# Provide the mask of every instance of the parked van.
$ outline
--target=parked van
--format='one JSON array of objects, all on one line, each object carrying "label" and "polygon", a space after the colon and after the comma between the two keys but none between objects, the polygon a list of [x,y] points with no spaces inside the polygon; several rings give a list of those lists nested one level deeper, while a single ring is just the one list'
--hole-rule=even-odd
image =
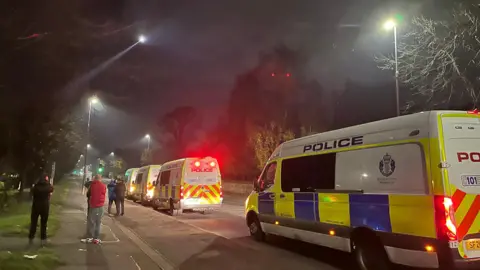
[{"label": "parked van", "polygon": [[187,158],[173,161],[163,164],[156,182],[155,192],[152,205],[156,209],[168,210],[171,215],[180,213],[184,210],[194,210],[203,212],[221,207],[223,196],[221,182],[221,176],[217,160],[211,157],[204,158]]},{"label": "parked van", "polygon": [[283,143],[272,154],[246,202],[246,222],[253,237],[263,241],[265,234],[275,234],[352,253],[361,269],[391,269],[391,263],[424,268],[459,269],[480,269],[480,116],[478,112],[444,111],[432,111],[403,116],[300,138]]},{"label": "parked van", "polygon": [[160,171],[161,165],[150,165],[139,168],[135,180],[134,189],[131,193],[132,201],[139,201],[143,204],[148,204],[151,200],[153,196],[154,188],[154,183],[158,176]]},{"label": "parked van", "polygon": [[131,194],[136,188],[135,182],[137,173],[139,169],[137,168],[130,168],[132,169],[128,169],[125,173],[125,177],[124,178],[126,182],[126,197],[129,198]]}]

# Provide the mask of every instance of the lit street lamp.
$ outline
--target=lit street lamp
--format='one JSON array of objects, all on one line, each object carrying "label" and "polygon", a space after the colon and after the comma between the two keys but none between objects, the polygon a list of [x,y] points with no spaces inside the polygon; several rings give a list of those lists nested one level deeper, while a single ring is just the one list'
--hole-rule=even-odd
[{"label": "lit street lamp", "polygon": [[140,35],[138,38],[138,42],[143,44],[144,43],[146,42],[146,37],[144,35]]},{"label": "lit street lamp", "polygon": [[110,155],[113,156],[114,156],[114,152],[111,152]]},{"label": "lit street lamp", "polygon": [[146,138],[148,143],[147,144],[147,148],[149,151],[150,147],[150,142],[151,138],[149,134],[146,134],[145,137]]},{"label": "lit street lamp", "polygon": [[[90,126],[92,110],[92,104],[98,103],[99,101],[97,97],[95,96],[93,96],[89,98],[89,109],[88,113],[87,130],[86,141],[88,142],[90,138]],[[85,148],[85,150],[84,157],[85,155],[84,162],[84,169],[83,180],[82,189],[84,192],[84,187],[86,179],[87,163],[87,159],[88,149],[92,146],[89,144],[87,144]]]},{"label": "lit street lamp", "polygon": [[396,93],[396,110],[397,116],[400,116],[399,94],[398,69],[398,60],[397,33],[397,25],[395,21],[393,20],[389,20],[384,23],[384,28],[387,30],[391,30],[393,29],[394,38],[394,42],[395,52],[394,51],[395,57],[395,77],[396,89],[395,87]]}]

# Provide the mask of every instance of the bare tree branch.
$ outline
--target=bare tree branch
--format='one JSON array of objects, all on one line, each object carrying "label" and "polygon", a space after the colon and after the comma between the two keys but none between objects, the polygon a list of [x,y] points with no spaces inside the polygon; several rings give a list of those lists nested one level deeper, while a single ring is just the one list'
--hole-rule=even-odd
[{"label": "bare tree branch", "polygon": [[[400,82],[410,87],[413,95],[421,97],[426,104],[422,109],[444,108],[452,104],[469,103],[478,105],[479,100],[480,58],[480,35],[479,31],[480,19],[468,8],[459,8],[452,10],[450,19],[441,21],[433,20],[422,16],[414,17],[408,30],[399,38],[398,47],[398,69]],[[396,67],[393,55],[381,55],[375,57],[378,67],[384,70],[392,70]],[[415,102],[410,101],[405,108],[411,109]]]}]

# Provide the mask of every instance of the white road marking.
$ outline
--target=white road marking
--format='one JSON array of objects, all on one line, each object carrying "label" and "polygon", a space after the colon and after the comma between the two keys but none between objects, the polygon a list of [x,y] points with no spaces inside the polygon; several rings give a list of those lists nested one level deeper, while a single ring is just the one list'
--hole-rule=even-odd
[{"label": "white road marking", "polygon": [[114,222],[123,233],[144,252],[144,254],[148,256],[160,269],[165,270],[174,270],[175,268],[174,264],[170,262],[167,258],[157,251],[153,249],[145,242],[131,230],[121,224],[122,223],[114,221]]},{"label": "white road marking", "polygon": [[138,264],[133,257],[134,256],[130,256],[131,260],[133,261],[136,266],[138,270],[141,270],[141,268]]}]

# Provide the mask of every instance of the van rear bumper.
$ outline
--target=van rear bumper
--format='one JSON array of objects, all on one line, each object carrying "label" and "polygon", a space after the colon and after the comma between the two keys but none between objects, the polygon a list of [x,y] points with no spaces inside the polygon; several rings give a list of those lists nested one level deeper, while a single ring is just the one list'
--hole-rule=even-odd
[{"label": "van rear bumper", "polygon": [[182,201],[181,204],[181,209],[186,210],[196,210],[201,211],[216,210],[220,209],[222,204],[221,203],[217,204],[189,204]]},{"label": "van rear bumper", "polygon": [[477,259],[465,259],[455,260],[454,263],[455,269],[460,269],[458,270],[467,269],[480,269],[480,258],[475,258]]}]

